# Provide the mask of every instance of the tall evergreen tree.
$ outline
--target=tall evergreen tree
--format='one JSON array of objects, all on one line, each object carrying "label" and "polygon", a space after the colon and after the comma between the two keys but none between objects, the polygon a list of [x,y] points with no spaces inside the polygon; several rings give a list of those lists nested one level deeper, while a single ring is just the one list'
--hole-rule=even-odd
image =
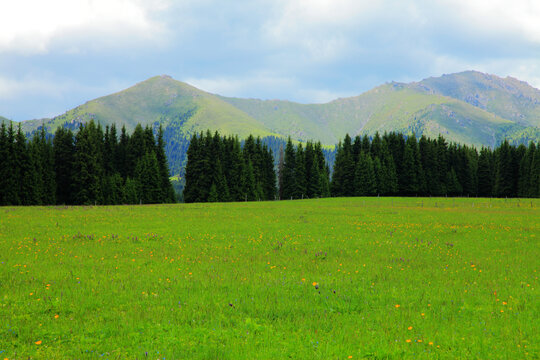
[{"label": "tall evergreen tree", "polygon": [[494,171],[493,164],[492,155],[491,151],[487,148],[483,147],[480,152],[478,160],[477,179],[478,177],[478,195],[484,197],[489,197],[493,195],[493,187]]},{"label": "tall evergreen tree", "polygon": [[536,198],[540,196],[540,145],[536,145],[536,150],[531,161],[531,166],[529,178],[529,191],[528,196]]},{"label": "tall evergreen tree", "polygon": [[75,151],[73,165],[73,198],[76,204],[91,205],[102,202],[101,183],[102,169],[101,165],[102,163],[98,157],[99,154],[98,131],[93,121],[81,127],[75,138]]},{"label": "tall evergreen tree", "polygon": [[319,179],[318,181],[319,185],[318,196],[323,197],[327,197],[331,196],[330,191],[330,171],[325,159],[321,143],[317,142],[314,147],[315,158],[318,166]]},{"label": "tall evergreen tree", "polygon": [[8,205],[6,197],[7,193],[10,189],[8,187],[7,181],[10,171],[13,171],[9,167],[9,148],[11,144],[8,143],[7,131],[5,123],[3,121],[0,125],[0,205]]},{"label": "tall evergreen tree", "polygon": [[255,181],[255,177],[253,167],[251,160],[248,159],[245,165],[245,170],[243,176],[243,191],[246,201],[254,201],[259,200],[260,196],[257,190],[257,186]]},{"label": "tall evergreen tree", "polygon": [[305,160],[305,155],[302,144],[298,144],[296,151],[295,167],[296,189],[294,196],[296,199],[300,198],[302,199],[306,197],[307,189],[306,175]]},{"label": "tall evergreen tree", "polygon": [[201,201],[199,196],[198,181],[199,177],[203,176],[201,164],[203,160],[202,157],[202,152],[200,148],[202,144],[202,138],[198,138],[197,133],[191,137],[190,145],[187,151],[187,162],[185,172],[185,186],[183,192],[184,201],[187,203]]},{"label": "tall evergreen tree", "polygon": [[347,134],[344,139],[343,144],[339,144],[336,153],[336,159],[334,165],[334,170],[331,185],[331,190],[332,196],[354,196],[355,192],[354,184],[355,166],[352,149],[351,139],[349,135]]},{"label": "tall evergreen tree", "polygon": [[158,165],[159,173],[159,182],[158,186],[160,191],[159,202],[166,203],[171,203],[175,202],[175,192],[170,180],[170,176],[169,171],[167,160],[165,153],[165,144],[163,138],[163,130],[161,124],[158,129],[157,140],[155,150]]},{"label": "tall evergreen tree", "polygon": [[141,188],[141,196],[140,201],[145,204],[160,203],[162,194],[160,186],[160,175],[159,168],[155,152],[151,151],[144,154],[143,157],[138,159],[135,172],[137,180],[139,181]]},{"label": "tall evergreen tree", "polygon": [[263,146],[263,170],[262,168],[263,176],[264,196],[265,200],[274,200],[276,196],[277,192],[276,183],[276,174],[274,166],[274,159],[271,150],[265,146]]},{"label": "tall evergreen tree", "polygon": [[518,188],[518,196],[523,197],[528,197],[530,193],[531,168],[532,160],[533,160],[536,149],[534,142],[531,142],[527,150],[523,156],[520,161],[519,173]]},{"label": "tall evergreen tree", "polygon": [[279,151],[278,172],[278,199],[283,199],[283,179],[284,159],[284,152],[283,147],[281,144]]},{"label": "tall evergreen tree", "polygon": [[495,195],[499,197],[511,197],[514,193],[514,173],[512,148],[506,139],[497,150],[496,155],[496,167],[494,191]]},{"label": "tall evergreen tree", "polygon": [[370,196],[375,195],[377,190],[373,162],[370,155],[365,152],[361,152],[359,158],[356,168],[355,175],[355,191],[357,196]]},{"label": "tall evergreen tree", "polygon": [[4,205],[20,205],[21,203],[18,184],[21,180],[20,164],[18,158],[16,147],[15,132],[13,128],[13,123],[10,123],[7,129],[7,152],[8,156],[5,160],[5,167],[8,169],[6,178],[4,183],[6,187],[4,194]]},{"label": "tall evergreen tree", "polygon": [[292,143],[290,137],[289,137],[285,150],[283,170],[282,174],[282,178],[283,186],[281,191],[282,193],[282,199],[291,199],[296,196],[297,187],[296,180],[296,152]]},{"label": "tall evergreen tree", "polygon": [[120,173],[121,177],[125,179],[129,176],[133,176],[134,167],[135,163],[131,161],[131,158],[129,154],[130,150],[130,138],[124,125],[122,126],[120,138],[117,148],[115,156],[115,169]]},{"label": "tall evergreen tree", "polygon": [[72,132],[61,127],[56,130],[53,142],[54,164],[56,183],[56,199],[58,204],[71,204],[74,200],[72,195],[74,170],[74,138]]},{"label": "tall evergreen tree", "polygon": [[22,131],[20,124],[15,138],[15,158],[18,165],[19,173],[19,178],[18,197],[21,205],[36,205],[40,203],[41,194],[39,192],[40,190],[38,184],[38,175],[35,163],[34,155],[30,147],[27,143],[26,138]]},{"label": "tall evergreen tree", "polygon": [[403,154],[402,167],[402,173],[400,173],[399,182],[400,194],[408,196],[412,196],[417,195],[419,190],[418,177],[419,170],[417,167],[417,163],[415,159],[416,148],[415,150],[416,141],[409,141],[409,139],[414,139],[414,137],[409,137],[406,143]]}]

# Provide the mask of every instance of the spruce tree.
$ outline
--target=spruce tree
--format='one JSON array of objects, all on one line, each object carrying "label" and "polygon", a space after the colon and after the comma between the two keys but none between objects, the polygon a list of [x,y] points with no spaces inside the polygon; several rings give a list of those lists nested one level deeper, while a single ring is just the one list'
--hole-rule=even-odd
[{"label": "spruce tree", "polygon": [[256,186],[255,178],[253,166],[249,158],[245,164],[245,170],[243,176],[243,191],[246,201],[255,201],[259,199],[259,195],[257,191],[258,190]]},{"label": "spruce tree", "polygon": [[244,201],[245,197],[243,186],[244,170],[244,161],[241,149],[240,142],[236,136],[235,138],[230,140],[228,151],[230,155],[230,165],[228,166],[229,174],[227,178],[227,182],[229,190],[229,195],[232,201]]},{"label": "spruce tree", "polygon": [[[414,147],[417,142],[412,142],[408,140],[406,143],[403,155],[402,166],[402,172],[399,178],[399,190],[401,195],[409,196],[413,196],[418,194],[419,187],[418,184],[418,174],[417,163],[415,160],[415,151]],[[410,140],[413,137],[409,137]]]},{"label": "spruce tree", "polygon": [[74,170],[73,171],[74,159],[74,141],[72,132],[61,127],[56,130],[53,142],[54,163],[54,167],[56,182],[56,200],[58,204],[71,204],[73,200],[72,194]]},{"label": "spruce tree", "polygon": [[20,205],[21,203],[19,192],[19,183],[21,180],[21,165],[18,161],[18,158],[16,148],[15,132],[13,128],[13,124],[11,121],[7,130],[6,140],[8,157],[3,159],[5,168],[7,169],[7,174],[5,174],[4,182],[5,186],[4,197],[4,205]]},{"label": "spruce tree", "polygon": [[306,197],[307,187],[306,176],[305,159],[303,147],[301,143],[297,145],[295,163],[296,167],[295,168],[296,190],[293,197],[298,199],[302,199]]},{"label": "spruce tree", "polygon": [[493,190],[492,188],[494,176],[494,171],[493,167],[492,154],[490,150],[484,147],[483,147],[480,152],[478,160],[477,179],[478,177],[478,195],[482,197],[489,197],[493,195]]},{"label": "spruce tree", "polygon": [[45,172],[44,166],[45,164],[44,147],[45,138],[40,136],[36,134],[28,145],[29,154],[32,159],[32,166],[34,174],[32,181],[33,181],[34,192],[32,204],[41,205],[46,204],[44,201],[46,196],[45,192],[46,192],[44,181]]},{"label": "spruce tree", "polygon": [[523,156],[520,161],[519,173],[518,188],[518,196],[522,197],[526,197],[530,196],[531,169],[532,164],[536,150],[535,142],[531,142],[528,148]]},{"label": "spruce tree", "polygon": [[354,196],[355,192],[354,184],[355,168],[350,135],[346,134],[343,144],[338,144],[334,166],[334,170],[331,185],[331,190],[332,196]]},{"label": "spruce tree", "polygon": [[318,157],[313,157],[311,164],[311,168],[309,172],[309,180],[307,183],[307,193],[309,198],[317,198],[322,196],[323,192],[322,186],[325,184],[321,184],[321,180],[320,167],[318,163]]},{"label": "spruce tree", "polygon": [[448,151],[447,144],[444,138],[440,135],[435,143],[436,163],[436,171],[434,171],[434,175],[438,176],[438,181],[439,189],[436,189],[441,192],[435,195],[442,195],[447,194],[446,182],[449,169],[448,164]]},{"label": "spruce tree", "polygon": [[420,161],[424,174],[426,186],[425,194],[431,196],[440,196],[444,193],[440,179],[437,161],[437,149],[435,141],[428,139],[423,135],[418,142]]},{"label": "spruce tree", "polygon": [[283,147],[284,146],[280,145],[279,153],[278,168],[278,199],[281,200],[284,198],[283,195],[283,179],[284,159],[284,152]]},{"label": "spruce tree", "polygon": [[289,138],[285,150],[282,177],[282,189],[280,189],[282,194],[282,199],[291,199],[295,197],[297,187],[295,170],[296,172],[296,153],[290,137]]},{"label": "spruce tree", "polygon": [[162,127],[160,124],[157,136],[157,140],[155,150],[159,171],[159,182],[158,186],[160,190],[159,202],[164,203],[174,203],[176,198],[174,189],[171,183],[170,178],[169,169],[165,152],[165,143],[163,139],[163,132]]},{"label": "spruce tree", "polygon": [[321,143],[317,142],[314,147],[314,151],[317,165],[319,166],[318,170],[319,176],[319,197],[331,197],[330,190],[330,171],[325,159]]},{"label": "spruce tree", "polygon": [[197,186],[198,178],[203,175],[200,172],[201,168],[200,164],[202,160],[201,157],[201,152],[199,148],[199,143],[201,139],[198,138],[196,134],[192,136],[187,152],[187,161],[185,171],[185,184],[183,192],[183,198],[186,203],[196,202],[198,199],[198,194],[199,192]]},{"label": "spruce tree", "polygon": [[343,164],[343,193],[344,196],[354,196],[355,192],[354,186],[355,168],[355,164],[352,152],[351,137],[346,133],[343,144],[343,151],[344,155]]},{"label": "spruce tree", "polygon": [[122,193],[123,197],[122,203],[127,204],[139,204],[141,200],[141,189],[140,191],[141,186],[138,180],[128,177],[125,182]]},{"label": "spruce tree", "polygon": [[375,181],[376,193],[377,195],[384,194],[384,184],[382,183],[384,178],[383,177],[383,167],[379,157],[375,157],[373,161],[373,166]]},{"label": "spruce tree", "polygon": [[145,204],[152,204],[160,202],[161,195],[159,169],[156,156],[154,151],[150,151],[143,155],[138,161],[135,172],[137,180],[139,181],[141,188],[141,202]]},{"label": "spruce tree", "polygon": [[447,194],[451,196],[457,196],[461,194],[463,190],[461,184],[460,184],[455,171],[453,167],[452,167],[450,171],[447,174],[447,178],[445,182],[446,184]]},{"label": "spruce tree", "polygon": [[383,140],[382,144],[381,155],[381,178],[379,184],[380,188],[379,190],[381,195],[395,195],[398,191],[398,179],[394,160],[389,150],[387,141]]},{"label": "spruce tree", "polygon": [[361,152],[359,158],[356,168],[355,173],[355,196],[371,196],[376,194],[376,182],[374,170],[373,166],[373,162],[370,155],[365,152]]},{"label": "spruce tree", "polygon": [[215,183],[212,183],[212,184],[209,191],[207,202],[216,202],[220,201],[220,197],[218,193],[217,187]]},{"label": "spruce tree", "polygon": [[226,178],[224,175],[220,160],[219,161],[219,157],[216,161],[216,163],[214,175],[213,184],[216,188],[217,194],[218,196],[217,201],[224,202],[230,201],[230,195],[228,186]]},{"label": "spruce tree", "polygon": [[497,197],[512,197],[514,193],[514,179],[513,158],[512,149],[507,140],[505,140],[497,150],[495,179],[494,192]]},{"label": "spruce tree", "polygon": [[6,126],[3,120],[0,126],[0,206],[7,205],[6,195],[9,189],[8,188],[7,181],[9,172],[13,170],[8,167],[9,151],[9,147]]},{"label": "spruce tree", "polygon": [[135,170],[136,166],[140,159],[142,159],[147,151],[147,141],[148,143],[147,135],[140,124],[137,124],[132,134],[129,138],[129,142],[127,146],[126,152],[127,168],[127,175],[133,177],[135,174]]},{"label": "spruce tree", "polygon": [[121,131],[120,139],[118,144],[117,149],[115,156],[115,168],[120,174],[123,179],[125,179],[129,176],[133,177],[133,170],[132,166],[134,166],[131,162],[131,158],[129,154],[130,150],[130,138],[124,125],[123,124]]},{"label": "spruce tree", "polygon": [[[304,153],[303,159],[305,175],[305,193],[306,197],[311,198],[316,197],[317,189],[316,191],[317,186],[312,186],[313,183],[317,184],[318,176],[318,165],[314,165],[315,157],[313,143],[308,141],[305,148]],[[315,171],[315,173],[311,172]]]},{"label": "spruce tree", "polygon": [[101,202],[101,181],[102,171],[101,162],[98,157],[99,151],[98,132],[93,121],[81,127],[75,138],[75,149],[73,165],[73,199],[76,204],[87,205],[93,205]]},{"label": "spruce tree", "polygon": [[537,145],[533,157],[531,161],[531,166],[529,178],[529,189],[528,196],[535,198],[540,197],[540,145]]},{"label": "spruce tree", "polygon": [[54,159],[54,151],[53,144],[51,139],[46,139],[46,133],[43,127],[40,134],[41,142],[40,140],[43,165],[43,173],[42,173],[44,188],[45,191],[43,200],[44,204],[51,205],[56,204],[56,179]]},{"label": "spruce tree", "polygon": [[38,175],[35,163],[34,155],[29,144],[27,144],[26,138],[22,131],[20,123],[18,129],[15,139],[14,147],[16,163],[18,164],[19,172],[19,177],[18,198],[20,202],[19,205],[35,205],[39,204],[40,196],[39,189],[37,185]]},{"label": "spruce tree", "polygon": [[377,131],[371,143],[370,152],[374,160],[377,157],[381,158],[382,152],[382,140],[380,135]]},{"label": "spruce tree", "polygon": [[271,150],[264,145],[263,148],[263,174],[264,182],[263,180],[264,192],[264,196],[265,200],[274,200],[276,196],[277,191],[276,184],[276,174],[274,166],[274,159]]}]

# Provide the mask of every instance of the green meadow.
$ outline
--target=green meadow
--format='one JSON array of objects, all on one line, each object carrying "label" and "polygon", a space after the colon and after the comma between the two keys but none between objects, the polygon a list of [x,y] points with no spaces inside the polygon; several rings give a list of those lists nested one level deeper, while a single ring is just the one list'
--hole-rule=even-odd
[{"label": "green meadow", "polygon": [[299,201],[94,207],[0,207],[0,359],[282,359],[538,359],[540,355],[538,276],[540,253],[540,200],[421,198],[341,198]]}]

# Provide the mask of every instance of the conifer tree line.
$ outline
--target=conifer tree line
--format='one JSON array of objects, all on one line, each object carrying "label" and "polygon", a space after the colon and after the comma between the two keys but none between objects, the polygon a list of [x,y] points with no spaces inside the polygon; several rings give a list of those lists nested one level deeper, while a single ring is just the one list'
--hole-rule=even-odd
[{"label": "conifer tree line", "polygon": [[295,148],[289,136],[284,152],[280,152],[278,167],[279,199],[296,199],[330,197],[330,171],[325,159],[322,147],[320,142],[315,143],[308,141],[304,146],[300,142]]},{"label": "conifer tree line", "polygon": [[163,134],[161,128],[155,137],[150,127],[143,129],[139,124],[130,136],[123,127],[119,136],[114,124],[106,127],[104,132],[100,124],[91,121],[81,126],[75,134],[69,129],[58,127],[51,141],[43,128],[28,142],[20,127],[15,131],[11,122],[8,127],[3,122],[0,126],[0,205],[42,205],[65,204],[79,205],[112,204],[166,203],[175,201],[175,194],[169,179],[169,172],[164,150]]},{"label": "conifer tree line", "polygon": [[[185,174],[184,202],[247,201],[310,198],[330,195],[329,186],[329,170],[326,164],[321,144],[309,142],[304,147],[300,143],[296,148],[289,137],[285,149],[281,148],[276,177],[275,162],[271,149],[258,138],[250,136],[242,144],[237,137],[223,137],[217,132],[213,135],[209,131],[192,136],[188,150]],[[279,184],[279,192],[276,184],[276,179]]]},{"label": "conifer tree line", "polygon": [[528,147],[524,145],[512,146],[506,140],[494,150],[484,147],[478,152],[476,148],[447,142],[442,136],[432,140],[424,136],[418,140],[414,135],[406,137],[402,134],[391,132],[381,136],[377,133],[373,138],[356,136],[354,142],[348,134],[337,148],[331,187],[331,196],[372,196],[376,195],[419,196],[469,196],[492,197],[540,197],[540,148],[532,141]]},{"label": "conifer tree line", "polygon": [[191,138],[187,156],[187,162],[185,172],[185,185],[183,195],[185,202],[210,202],[241,201],[274,200],[276,195],[276,174],[274,168],[274,161],[271,150],[261,142],[260,138],[254,139],[253,135],[246,138],[243,148],[237,137],[222,137],[217,131],[213,136],[208,130],[206,133],[196,134]]}]

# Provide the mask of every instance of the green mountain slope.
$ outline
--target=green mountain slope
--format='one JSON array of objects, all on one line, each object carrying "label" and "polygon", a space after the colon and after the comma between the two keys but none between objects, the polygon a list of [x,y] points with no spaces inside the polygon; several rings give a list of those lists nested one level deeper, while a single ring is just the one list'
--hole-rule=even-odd
[{"label": "green mountain slope", "polygon": [[[251,134],[263,136],[272,134],[257,121],[238,109],[222,100],[218,97],[166,76],[156,76],[123,91],[90,101],[63,114],[44,122],[49,131],[54,132],[57,127],[66,124],[76,125],[93,119],[100,122],[103,126],[115,123],[119,127],[124,125],[130,133],[138,122],[144,126],[159,123],[166,127],[173,124],[185,135],[190,134],[208,129],[217,130],[224,134],[237,134],[242,137]],[[25,122],[25,130],[30,131],[43,123],[39,120]]]},{"label": "green mountain slope", "polygon": [[434,78],[430,78],[408,85],[424,92],[448,96],[465,102],[499,116],[525,126],[540,126],[540,91],[524,82],[511,77],[501,78],[497,76],[473,71],[468,71]]},{"label": "green mountain slope", "polygon": [[123,91],[93,100],[52,119],[31,120],[23,123],[24,131],[31,132],[43,124],[52,132],[59,126],[77,127],[79,123],[94,119],[104,125],[116,123],[118,128],[125,124],[129,132],[137,123],[154,126],[161,123],[166,130],[168,139],[184,139],[195,132],[210,130],[217,130],[224,134],[236,134],[242,137],[251,134],[262,136],[290,136],[296,140],[320,140],[323,144],[334,145],[348,133],[352,135],[392,131],[435,137],[441,134],[450,141],[481,146],[494,146],[506,137],[518,143],[540,139],[540,91],[511,77],[505,79],[476,72],[465,72],[408,84],[396,83],[384,84],[358,96],[339,99],[323,104],[301,104],[288,101],[230,98],[211,94],[166,76],[154,77]]},{"label": "green mountain slope", "polygon": [[503,139],[505,131],[512,127],[514,123],[464,102],[446,96],[424,92],[403,84],[393,83],[380,86],[359,96],[335,100],[326,104],[305,105],[283,101],[266,101],[246,99],[222,98],[263,123],[277,133],[288,134],[300,139],[318,139],[328,144],[335,144],[347,133],[353,135],[388,131],[414,132],[418,135],[424,134],[428,136],[435,137],[441,134],[451,141],[476,145],[486,145],[493,146]]}]

